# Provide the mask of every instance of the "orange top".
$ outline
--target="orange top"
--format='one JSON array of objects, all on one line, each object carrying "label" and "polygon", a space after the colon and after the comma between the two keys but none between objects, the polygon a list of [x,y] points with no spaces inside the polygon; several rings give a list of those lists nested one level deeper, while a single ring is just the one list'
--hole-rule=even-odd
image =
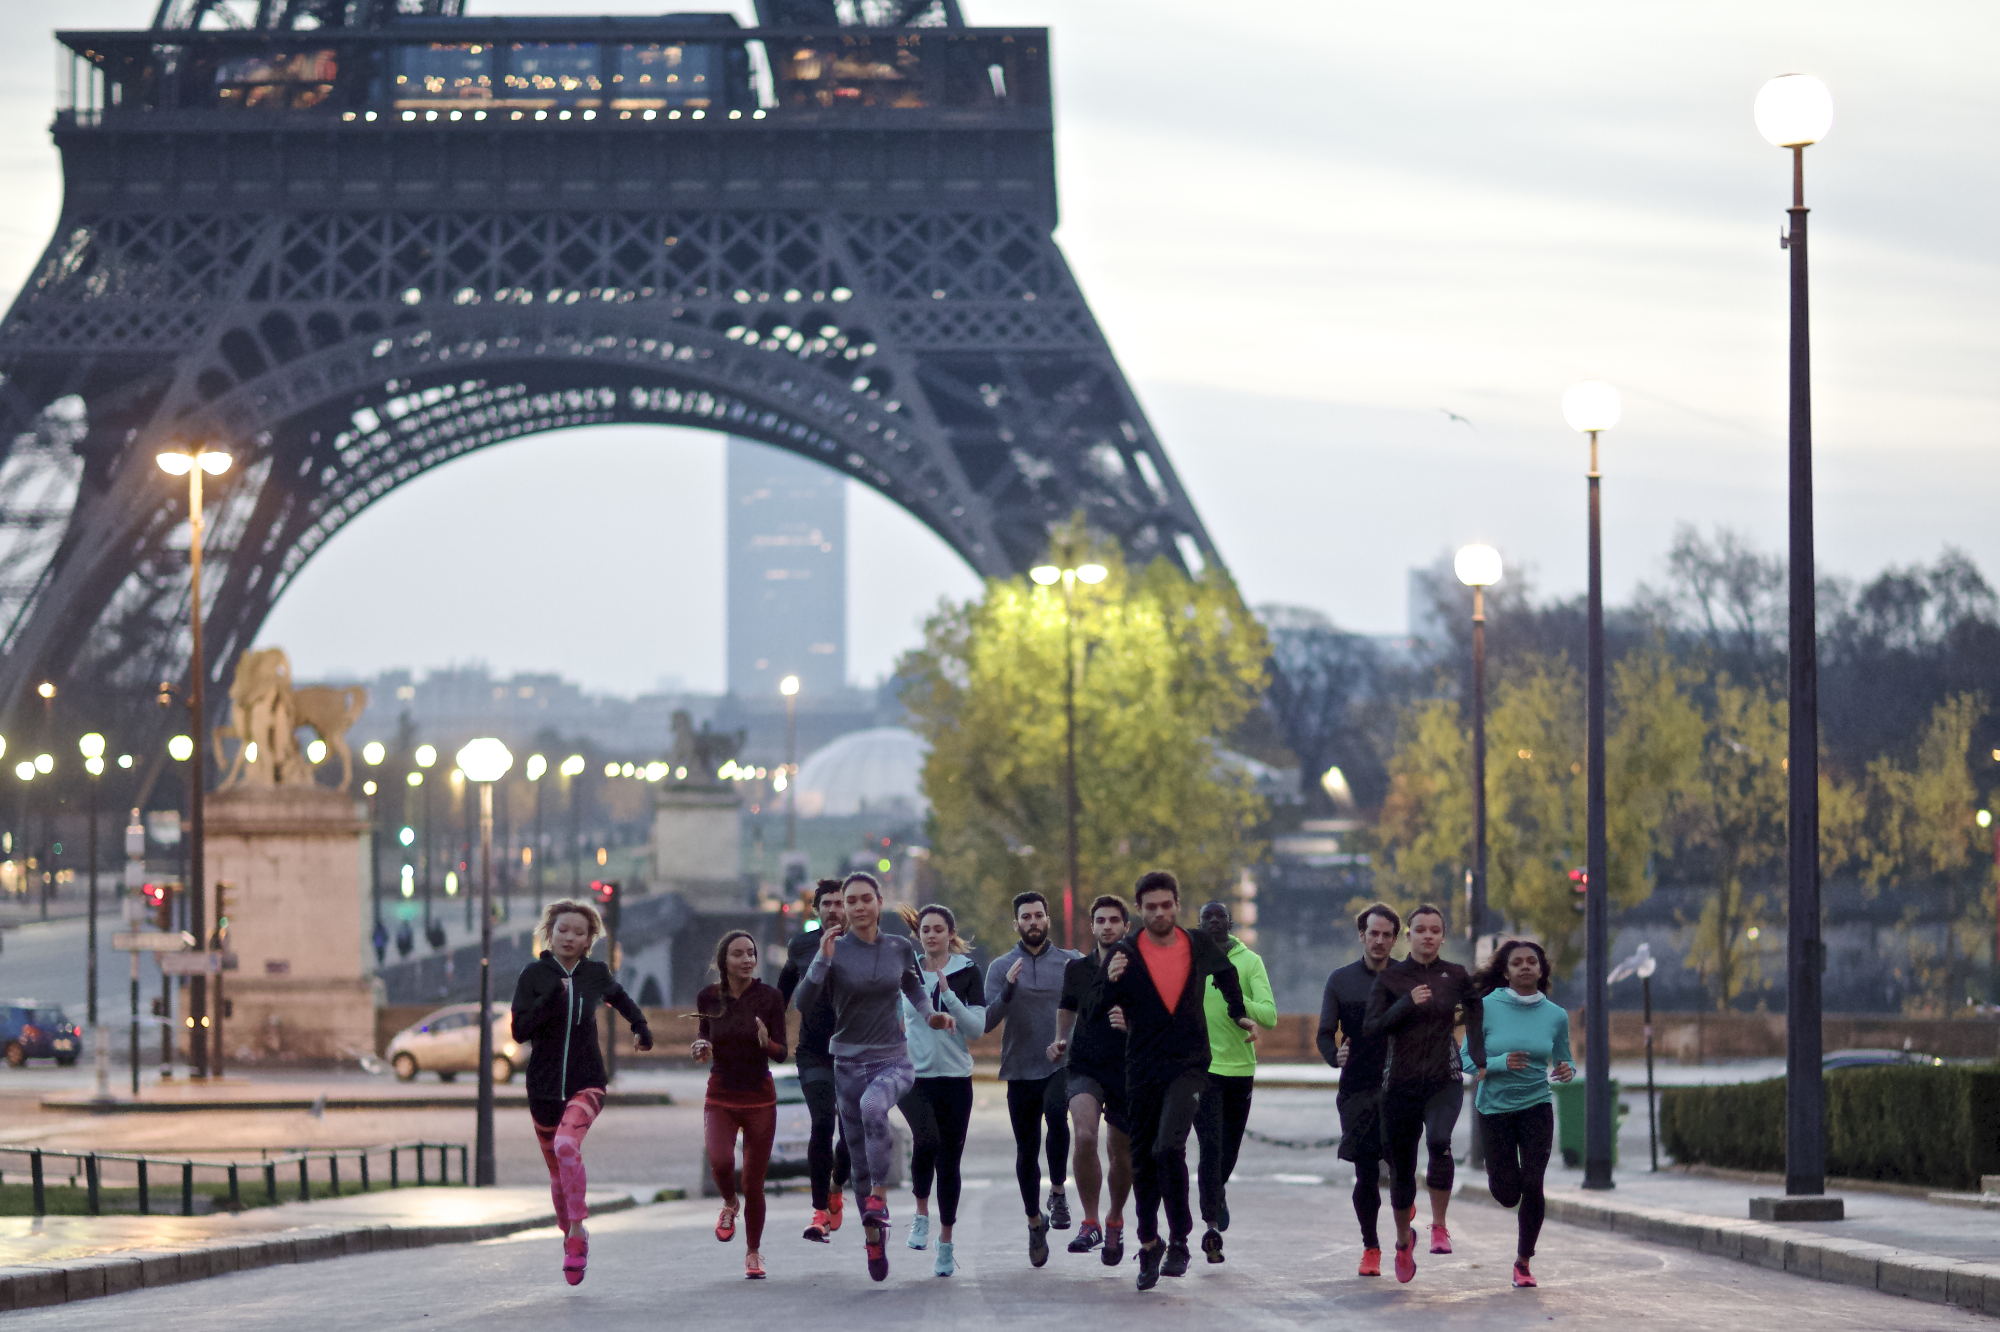
[{"label": "orange top", "polygon": [[1191,971],[1191,947],[1186,933],[1176,926],[1165,945],[1156,943],[1149,931],[1141,931],[1138,939],[1140,955],[1166,1009],[1171,1013],[1175,1011]]}]

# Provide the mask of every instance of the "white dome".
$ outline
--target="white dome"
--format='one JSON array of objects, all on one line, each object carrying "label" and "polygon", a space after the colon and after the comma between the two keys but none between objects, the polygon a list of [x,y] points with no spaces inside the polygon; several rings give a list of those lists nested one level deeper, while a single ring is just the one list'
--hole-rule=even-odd
[{"label": "white dome", "polygon": [[921,791],[921,775],[928,747],[920,737],[903,728],[887,727],[847,734],[804,759],[797,776],[797,809],[800,817],[843,816],[874,812],[920,814],[928,808]]}]

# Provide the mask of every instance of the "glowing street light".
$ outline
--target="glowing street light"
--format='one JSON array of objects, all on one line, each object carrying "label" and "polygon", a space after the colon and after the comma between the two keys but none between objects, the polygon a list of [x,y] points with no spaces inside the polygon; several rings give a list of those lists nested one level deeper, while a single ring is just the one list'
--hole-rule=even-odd
[{"label": "glowing street light", "polygon": [[88,910],[87,941],[87,1019],[93,1030],[93,1046],[96,1081],[95,1096],[99,1101],[109,1101],[109,1036],[100,1024],[98,1001],[98,875],[97,852],[99,779],[104,770],[105,737],[92,731],[79,737],[78,746],[91,780],[89,784],[87,851]]},{"label": "glowing street light", "polygon": [[385,745],[379,741],[372,741],[364,745],[362,752],[363,761],[371,766],[379,766],[385,761],[387,753]]},{"label": "glowing street light", "polygon": [[167,746],[169,754],[174,760],[184,762],[189,760],[195,752],[195,747],[191,738],[185,735],[176,735],[169,740]]},{"label": "glowing street light", "polygon": [[797,768],[796,753],[796,703],[801,684],[797,675],[788,675],[780,682],[779,689],[785,700],[786,716],[786,760],[781,780],[776,789],[786,794],[786,828],[785,849],[787,853],[794,852],[796,843],[796,808],[795,777]]},{"label": "glowing street light", "polygon": [[549,764],[545,755],[537,753],[530,756],[524,766],[524,775],[534,785],[535,799],[532,852],[528,860],[533,876],[534,915],[539,918],[542,909],[544,884],[544,844],[543,837],[544,785],[540,779],[548,772]]},{"label": "glowing street light", "polygon": [[457,755],[458,771],[478,785],[480,794],[480,876],[481,932],[479,1074],[475,1158],[475,1185],[490,1188],[496,1181],[493,1111],[494,1107],[491,956],[493,928],[492,887],[493,784],[503,778],[513,765],[513,755],[499,739],[487,737],[471,740]]}]

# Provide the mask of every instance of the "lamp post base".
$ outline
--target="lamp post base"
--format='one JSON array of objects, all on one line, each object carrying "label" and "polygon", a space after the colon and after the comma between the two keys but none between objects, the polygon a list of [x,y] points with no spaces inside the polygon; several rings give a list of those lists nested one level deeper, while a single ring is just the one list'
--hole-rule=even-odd
[{"label": "lamp post base", "polygon": [[1769,1222],[1819,1222],[1844,1220],[1844,1198],[1817,1195],[1808,1196],[1753,1197],[1749,1201],[1749,1216],[1751,1220]]}]

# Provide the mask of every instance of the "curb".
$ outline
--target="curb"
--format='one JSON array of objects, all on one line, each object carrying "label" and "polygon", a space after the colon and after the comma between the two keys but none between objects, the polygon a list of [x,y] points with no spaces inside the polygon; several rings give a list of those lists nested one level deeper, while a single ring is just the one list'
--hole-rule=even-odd
[{"label": "curb", "polygon": [[[476,1096],[423,1094],[407,1096],[292,1098],[133,1101],[125,1098],[102,1103],[79,1095],[63,1095],[45,1098],[38,1104],[45,1110],[103,1115],[141,1113],[307,1111],[317,1108],[330,1111],[381,1111],[477,1108]],[[606,1097],[605,1106],[662,1106],[676,1104],[668,1092],[612,1092]],[[530,1104],[525,1094],[499,1094],[493,1100],[497,1109],[522,1109]]]},{"label": "curb", "polygon": [[[318,1261],[360,1254],[485,1241],[555,1223],[553,1213],[541,1217],[466,1225],[403,1226],[383,1225],[320,1229],[269,1236],[217,1239],[184,1249],[123,1251],[54,1264],[0,1267],[0,1312],[56,1305],[147,1288],[171,1285],[266,1267]],[[590,1203],[593,1214],[613,1213],[638,1205],[629,1195]]]},{"label": "curb", "polygon": [[[1619,1207],[1551,1195],[1547,1200],[1548,1219],[1687,1249],[1833,1283],[1844,1284],[2000,1316],[2000,1265],[1948,1258],[1876,1243],[1819,1237],[1803,1238],[1785,1225],[1732,1220],[1662,1208]],[[1468,1183],[1459,1196],[1497,1207],[1485,1187]]]}]

